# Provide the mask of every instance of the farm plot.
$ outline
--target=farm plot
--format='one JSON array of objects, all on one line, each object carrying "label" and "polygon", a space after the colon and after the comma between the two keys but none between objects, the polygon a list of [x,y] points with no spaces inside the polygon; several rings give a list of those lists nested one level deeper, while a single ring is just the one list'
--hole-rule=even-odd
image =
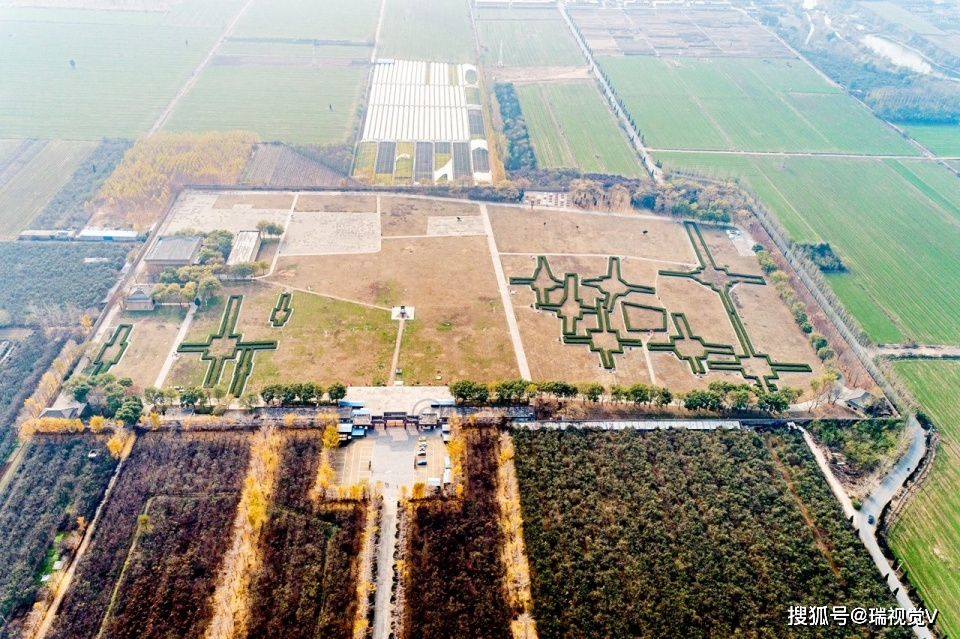
[{"label": "farm plot", "polygon": [[273,497],[259,548],[263,563],[251,581],[251,622],[247,637],[308,639],[318,636],[345,639],[352,638],[356,614],[361,535],[365,522],[366,501],[325,501],[311,496],[317,476],[323,444],[319,432],[289,435],[282,453],[277,488]]},{"label": "farm plot", "polygon": [[127,467],[103,513],[101,522],[80,564],[52,629],[52,637],[93,637],[102,629],[106,637],[202,637],[212,613],[211,602],[219,565],[226,549],[247,463],[249,444],[246,434],[147,434],[140,437],[127,461]]},{"label": "farm plot", "polygon": [[166,130],[178,132],[193,132],[239,130],[255,131],[264,141],[277,141],[301,144],[335,144],[350,141],[357,125],[357,113],[366,76],[366,68],[362,66],[332,69],[272,68],[233,66],[212,66],[207,68],[196,84],[184,98],[166,125]]},{"label": "farm plot", "polygon": [[937,624],[945,635],[954,636],[960,633],[960,561],[960,397],[957,390],[960,386],[960,364],[954,362],[904,361],[895,363],[895,368],[932,419],[943,436],[930,475],[893,523],[888,537],[891,548],[902,562],[909,579],[919,591],[927,607],[941,610]]},{"label": "farm plot", "polygon": [[911,137],[918,141],[936,155],[948,157],[960,157],[960,125],[947,126],[943,125],[912,125],[903,127]]},{"label": "farm plot", "polygon": [[[499,513],[496,490],[499,453],[498,431],[494,429],[466,430],[465,489],[463,499],[449,500],[430,499],[411,502],[404,516],[409,526],[405,560],[403,626],[402,639],[425,639],[429,637],[472,637],[476,639],[507,639],[511,637],[510,620],[513,613],[508,606],[505,590],[505,571],[501,557],[504,541],[498,521]],[[469,597],[457,595],[469,592]]]},{"label": "farm plot", "polygon": [[617,8],[572,7],[570,14],[584,38],[596,55],[654,56],[694,58],[723,57],[792,58],[794,54],[752,18],[730,7],[720,6],[689,6],[681,7],[635,5],[623,9]]},{"label": "farm plot", "polygon": [[917,151],[893,131],[840,91],[818,78],[813,70],[796,60],[684,60],[636,57],[602,58],[598,61],[651,147],[663,149],[822,152],[917,155]]},{"label": "farm plot", "polygon": [[585,65],[585,61],[567,26],[555,8],[514,8],[508,9],[477,7],[476,24],[481,46],[481,58],[485,65],[492,67],[501,65],[509,67],[581,67]]},{"label": "farm plot", "polygon": [[[281,258],[274,280],[279,283],[382,307],[384,317],[389,321],[387,309],[401,304],[416,307],[416,319],[405,325],[399,363],[405,384],[446,384],[452,379],[468,377],[492,381],[517,376],[516,359],[510,343],[486,239],[481,237],[384,238],[382,250],[377,254]],[[378,374],[385,378],[389,372],[388,367]],[[393,323],[394,340],[397,325]]]},{"label": "farm plot", "polygon": [[169,13],[148,13],[95,11],[83,12],[49,9],[11,10],[11,19],[2,21],[0,44],[0,101],[6,106],[0,114],[0,136],[43,137],[98,140],[104,137],[135,137],[146,130],[177,92],[209,50],[232,15],[241,8],[241,1],[207,2],[203,0],[185,0]]},{"label": "farm plot", "polygon": [[[890,608],[896,604],[849,524],[800,436],[792,432],[762,434],[741,431],[567,432],[515,431],[516,464],[538,635],[543,638],[626,636],[634,637],[795,636],[818,636],[818,629],[785,629],[789,606],[831,602],[835,605]],[[878,637],[912,637],[907,627],[875,629]]]},{"label": "farm plot", "polygon": [[[750,158],[740,173],[785,226],[795,241],[831,243],[850,271],[830,278],[832,287],[867,332],[878,343],[897,343],[911,338],[923,343],[957,343],[960,338],[960,326],[955,311],[960,300],[960,275],[955,268],[955,248],[960,238],[955,221],[960,217],[960,197],[953,174],[933,162],[914,161],[796,158],[789,160]],[[666,166],[699,167],[701,156],[659,154]],[[712,157],[704,160],[710,171],[719,173],[723,171]]]},{"label": "farm plot", "polygon": [[77,517],[91,520],[116,464],[105,446],[106,438],[91,436],[35,436],[29,444],[24,457],[5,491],[0,494],[0,536],[9,543],[0,544],[0,615],[17,624],[21,617],[41,595],[40,575],[51,573],[53,563],[62,558],[67,559],[75,548],[83,531],[78,531]]},{"label": "farm plot", "polygon": [[523,112],[532,140],[538,164],[546,168],[578,168],[586,172],[638,177],[645,174],[623,131],[619,127],[608,107],[604,102],[592,81],[522,85],[516,88]]},{"label": "farm plot", "polygon": [[321,3],[304,0],[257,0],[231,34],[232,38],[253,38],[269,40],[298,40],[348,42],[373,42],[380,6],[378,0],[327,0]]},{"label": "farm plot", "polygon": [[259,145],[253,158],[247,166],[240,180],[241,185],[277,187],[294,187],[337,186],[344,177],[321,164],[310,159],[284,144],[265,145]]},{"label": "farm plot", "polygon": [[0,187],[0,240],[14,240],[21,231],[30,227],[32,223],[60,190],[71,178],[80,165],[97,146],[95,142],[79,142],[51,141],[42,148],[37,155],[7,182]]},{"label": "farm plot", "polygon": [[467,0],[391,0],[387,2],[378,49],[378,57],[414,60],[434,60],[458,63],[474,62],[473,49],[474,38],[470,22],[470,8]]}]

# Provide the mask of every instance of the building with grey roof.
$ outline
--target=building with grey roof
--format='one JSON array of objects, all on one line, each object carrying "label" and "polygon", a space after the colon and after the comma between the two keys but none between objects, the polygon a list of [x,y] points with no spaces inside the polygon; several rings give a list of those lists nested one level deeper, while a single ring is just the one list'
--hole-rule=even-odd
[{"label": "building with grey roof", "polygon": [[202,238],[193,236],[167,236],[159,238],[152,250],[145,259],[146,264],[151,267],[161,269],[170,267],[177,268],[196,264],[201,250]]}]

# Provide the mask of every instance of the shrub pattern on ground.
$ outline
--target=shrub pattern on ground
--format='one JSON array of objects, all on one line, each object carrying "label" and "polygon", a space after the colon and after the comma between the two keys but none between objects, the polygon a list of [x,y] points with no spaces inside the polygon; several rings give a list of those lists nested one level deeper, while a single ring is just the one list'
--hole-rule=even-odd
[{"label": "shrub pattern on ground", "polygon": [[[255,351],[276,350],[278,343],[274,341],[256,341],[244,342],[242,333],[238,332],[236,327],[243,299],[243,295],[232,295],[228,300],[218,332],[209,336],[205,342],[191,343],[181,343],[176,350],[181,353],[201,353],[201,360],[209,362],[208,368],[203,383],[204,388],[210,388],[219,384],[226,361],[235,361],[236,363],[228,390],[229,395],[240,396],[252,371]],[[223,340],[236,340],[232,352],[222,355],[217,355],[212,352],[215,342]]]},{"label": "shrub pattern on ground", "polygon": [[[842,637],[865,636],[863,627],[787,628],[789,605],[837,605],[890,608],[895,605],[881,578],[844,516],[801,437],[793,431],[766,435],[745,431],[550,432],[517,431],[514,436],[525,540],[531,567],[535,618],[540,639],[619,637]],[[910,637],[909,628],[874,629],[873,637]]]},{"label": "shrub pattern on ground", "polygon": [[278,328],[285,326],[294,310],[291,308],[292,294],[288,292],[282,292],[279,297],[276,305],[272,310],[270,316],[270,322],[273,327]]},{"label": "shrub pattern on ground", "polygon": [[[615,356],[624,354],[626,348],[643,348],[642,333],[668,331],[667,309],[629,301],[632,294],[654,294],[655,288],[629,282],[623,278],[620,257],[609,257],[607,274],[594,278],[583,278],[577,273],[565,273],[562,280],[553,274],[547,256],[539,256],[532,277],[512,277],[509,284],[530,286],[536,297],[535,308],[555,313],[562,322],[561,337],[564,344],[585,345],[598,354],[604,369],[615,369]],[[691,271],[660,270],[659,276],[688,278],[710,289],[719,296],[739,342],[739,350],[733,345],[708,343],[692,332],[688,319],[682,312],[669,314],[675,330],[665,341],[647,342],[649,351],[672,352],[679,359],[686,361],[693,374],[705,374],[708,370],[738,372],[747,380],[762,388],[773,391],[777,389],[775,382],[781,372],[812,372],[808,364],[779,362],[756,350],[730,296],[730,290],[737,284],[766,285],[762,276],[736,273],[717,265],[695,222],[685,222],[685,229],[700,265]],[[663,325],[634,326],[628,317],[630,308],[660,313]],[[769,372],[764,375],[751,375],[746,372],[744,361],[751,358],[763,360]],[[699,342],[702,348],[699,356],[683,355],[677,343],[684,340]],[[623,318],[624,333],[613,326],[610,315],[616,311],[618,304]],[[603,334],[613,337],[617,346],[604,348],[598,338]]]},{"label": "shrub pattern on ground", "polygon": [[[122,324],[117,327],[109,340],[104,343],[93,362],[93,370],[90,375],[99,375],[108,372],[111,367],[118,364],[124,353],[128,345],[128,339],[133,327],[131,324]],[[104,359],[107,352],[119,343],[119,347],[114,356],[109,359]]]}]

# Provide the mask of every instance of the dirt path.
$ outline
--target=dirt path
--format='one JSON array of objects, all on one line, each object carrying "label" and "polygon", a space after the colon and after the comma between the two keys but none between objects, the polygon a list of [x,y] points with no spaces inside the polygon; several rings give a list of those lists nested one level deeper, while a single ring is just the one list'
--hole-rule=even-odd
[{"label": "dirt path", "polygon": [[924,345],[912,346],[897,344],[883,344],[871,349],[875,355],[889,357],[897,359],[943,359],[960,358],[960,345]]},{"label": "dirt path", "polygon": [[388,386],[394,386],[396,381],[396,372],[398,367],[402,341],[405,324],[405,319],[399,319],[399,326],[398,331],[389,379]]},{"label": "dirt path", "polygon": [[509,291],[496,243],[486,204],[482,203],[479,206],[486,234],[503,307],[510,335],[516,355],[520,376],[524,379],[531,380],[531,375],[514,310]]},{"label": "dirt path", "polygon": [[922,160],[925,158],[915,155],[894,155],[872,154],[817,152],[761,151],[751,151],[707,149],[680,149],[648,148],[651,153],[691,154],[696,155],[724,155],[754,157],[805,157],[851,159],[882,159],[905,160]]},{"label": "dirt path", "polygon": [[177,358],[177,349],[186,337],[197,309],[196,304],[191,304],[186,316],[181,325],[174,342],[166,358],[155,383],[155,388],[163,388],[166,379],[173,365]]},{"label": "dirt path", "polygon": [[154,135],[161,129],[182,99],[193,87],[226,39],[256,0],[248,0],[224,31],[205,57],[192,73],[190,77],[160,115],[148,132],[148,136]]}]

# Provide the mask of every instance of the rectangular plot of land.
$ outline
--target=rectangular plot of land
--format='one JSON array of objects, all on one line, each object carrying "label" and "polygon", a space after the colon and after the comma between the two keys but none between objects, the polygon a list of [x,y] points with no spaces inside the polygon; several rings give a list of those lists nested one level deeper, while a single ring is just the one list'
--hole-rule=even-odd
[{"label": "rectangular plot of land", "polygon": [[380,251],[380,217],[375,213],[354,213],[320,212],[305,213],[295,212],[292,217],[280,251],[282,255],[314,255],[337,254],[375,253]]},{"label": "rectangular plot of land", "polygon": [[472,177],[472,172],[470,158],[470,151],[468,143],[461,143],[457,142],[452,145],[453,149],[454,179],[468,179]]},{"label": "rectangular plot of land", "polygon": [[430,216],[427,221],[427,235],[436,236],[459,236],[484,235],[485,233],[481,216]]},{"label": "rectangular plot of land", "polygon": [[378,147],[377,156],[375,166],[375,174],[380,175],[392,175],[393,173],[396,151],[396,142],[381,142]]},{"label": "rectangular plot of land", "polygon": [[419,182],[422,181],[431,181],[434,173],[434,151],[433,144],[429,142],[416,142],[414,179]]},{"label": "rectangular plot of land", "polygon": [[472,151],[472,155],[474,170],[479,173],[486,173],[490,171],[489,151],[487,149],[478,147]]},{"label": "rectangular plot of land", "polygon": [[478,109],[472,109],[468,111],[469,125],[469,132],[471,136],[477,136],[481,138],[485,136],[485,130],[482,111]]}]

